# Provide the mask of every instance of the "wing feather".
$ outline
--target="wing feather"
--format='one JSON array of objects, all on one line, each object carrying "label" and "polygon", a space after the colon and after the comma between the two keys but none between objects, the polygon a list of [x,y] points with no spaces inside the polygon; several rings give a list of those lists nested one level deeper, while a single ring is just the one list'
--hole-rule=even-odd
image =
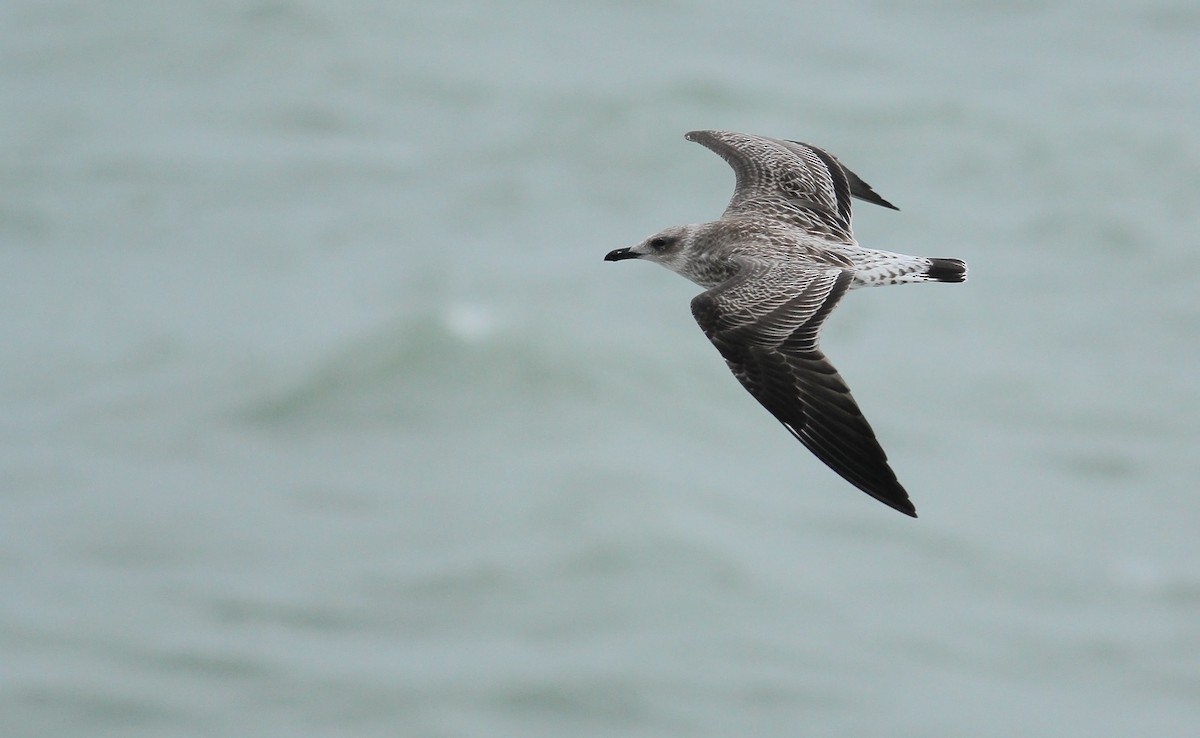
[{"label": "wing feather", "polygon": [[894,209],[894,205],[881,197],[864,181],[825,151],[803,143],[747,134],[718,131],[694,131],[687,134],[687,139],[702,144],[722,157],[734,169],[736,180],[735,191],[726,211],[727,216],[751,213],[774,218],[839,241],[853,242],[851,223],[851,198],[855,197],[871,203]]},{"label": "wing feather", "polygon": [[847,290],[853,277],[849,271],[836,268],[800,267],[774,264],[745,268],[742,273],[694,298],[691,304],[694,317],[742,385],[808,449],[835,472],[866,493],[903,513],[916,517],[915,509],[891,468],[883,449],[840,375],[818,347],[818,334],[825,319]]}]

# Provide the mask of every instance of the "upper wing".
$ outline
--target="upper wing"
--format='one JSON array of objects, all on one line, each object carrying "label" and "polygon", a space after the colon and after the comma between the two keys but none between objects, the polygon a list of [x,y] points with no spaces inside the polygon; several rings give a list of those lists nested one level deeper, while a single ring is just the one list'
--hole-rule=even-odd
[{"label": "upper wing", "polygon": [[894,205],[881,197],[864,181],[825,151],[802,143],[740,133],[717,131],[694,131],[685,135],[687,139],[702,144],[724,158],[734,170],[736,177],[735,191],[725,214],[753,213],[773,216],[797,226],[842,241],[852,241],[851,218],[851,196],[895,210]]},{"label": "upper wing", "polygon": [[754,268],[692,299],[692,314],[744,387],[819,459],[856,487],[899,511],[915,517],[915,509],[889,465],[884,452],[841,377],[816,346],[821,325],[848,288],[852,278],[851,272],[835,268],[802,268],[774,265]]}]

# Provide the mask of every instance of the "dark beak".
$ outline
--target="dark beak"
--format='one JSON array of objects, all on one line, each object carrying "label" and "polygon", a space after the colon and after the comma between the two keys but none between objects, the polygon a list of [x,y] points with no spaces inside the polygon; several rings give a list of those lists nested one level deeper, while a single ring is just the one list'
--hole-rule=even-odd
[{"label": "dark beak", "polygon": [[609,252],[604,258],[605,261],[618,261],[628,259],[638,258],[639,255],[632,252],[630,248],[621,248]]}]

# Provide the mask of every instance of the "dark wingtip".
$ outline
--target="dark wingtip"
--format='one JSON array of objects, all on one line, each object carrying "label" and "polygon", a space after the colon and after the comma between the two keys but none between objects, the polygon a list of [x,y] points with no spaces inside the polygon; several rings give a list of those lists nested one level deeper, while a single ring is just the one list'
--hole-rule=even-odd
[{"label": "dark wingtip", "polygon": [[930,258],[931,264],[926,274],[931,280],[949,283],[960,283],[966,281],[967,266],[962,260],[949,258]]},{"label": "dark wingtip", "polygon": [[851,195],[861,200],[893,210],[899,211],[899,208],[873,190],[873,188],[853,172],[843,166],[843,170],[847,176]]},{"label": "dark wingtip", "polygon": [[901,209],[872,190],[868,193],[852,193],[861,200],[896,211]]},{"label": "dark wingtip", "polygon": [[798,141],[789,140],[789,142],[801,145],[813,150],[821,157],[826,160],[827,166],[839,168],[845,174],[851,197],[893,210],[899,211],[899,208],[881,196],[864,180],[834,157],[818,148]]},{"label": "dark wingtip", "polygon": [[856,484],[861,489],[879,501],[903,514],[914,518],[918,517],[915,507],[902,487],[897,482],[893,488],[881,493],[881,490],[872,490]]},{"label": "dark wingtip", "polygon": [[909,498],[906,491],[896,482],[881,488],[875,485],[866,485],[858,481],[847,478],[854,485],[878,501],[899,512],[913,518],[918,517],[915,507]]}]

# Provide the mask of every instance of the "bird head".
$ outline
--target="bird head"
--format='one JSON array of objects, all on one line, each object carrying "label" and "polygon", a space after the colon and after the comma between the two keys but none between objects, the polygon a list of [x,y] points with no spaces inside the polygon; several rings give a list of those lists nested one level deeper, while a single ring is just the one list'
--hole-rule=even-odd
[{"label": "bird head", "polygon": [[613,250],[604,257],[604,261],[618,261],[628,259],[642,259],[658,263],[674,271],[680,271],[679,267],[685,258],[695,239],[695,228],[691,226],[676,226],[656,233],[635,246]]}]

